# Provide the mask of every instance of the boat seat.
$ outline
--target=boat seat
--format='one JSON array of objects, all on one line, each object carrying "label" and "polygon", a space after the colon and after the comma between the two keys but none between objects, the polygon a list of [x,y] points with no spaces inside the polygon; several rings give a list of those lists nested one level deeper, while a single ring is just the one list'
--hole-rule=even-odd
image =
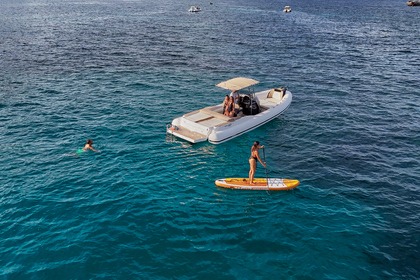
[{"label": "boat seat", "polygon": [[[282,100],[286,92],[286,88],[275,88],[270,90],[267,95],[267,99],[273,98],[274,99],[278,100]],[[276,100],[275,102],[277,102]]]},{"label": "boat seat", "polygon": [[266,109],[276,106],[279,102],[279,100],[272,98],[264,98],[259,100],[260,106],[261,107],[265,109]]},{"label": "boat seat", "polygon": [[208,116],[210,115],[200,112],[201,111],[197,111],[195,112],[190,114],[186,114],[185,117],[187,119],[194,122],[199,122],[204,120],[210,117]]},{"label": "boat seat", "polygon": [[203,109],[201,109],[200,112],[214,117],[221,120],[226,121],[231,121],[234,119],[230,117],[229,117],[217,112],[210,110],[212,109],[205,108]]},{"label": "boat seat", "polygon": [[272,89],[268,92],[267,97],[268,98],[272,98],[274,93],[274,89]]}]

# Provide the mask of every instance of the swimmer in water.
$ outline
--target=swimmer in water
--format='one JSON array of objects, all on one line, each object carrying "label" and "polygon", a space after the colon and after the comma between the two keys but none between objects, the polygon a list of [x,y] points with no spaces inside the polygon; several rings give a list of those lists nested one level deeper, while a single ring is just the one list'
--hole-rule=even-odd
[{"label": "swimmer in water", "polygon": [[99,152],[98,150],[94,149],[92,145],[93,145],[93,141],[90,139],[88,139],[83,149],[84,151],[91,150],[95,152]]},{"label": "swimmer in water", "polygon": [[80,149],[76,151],[76,154],[80,154],[89,150],[91,150],[95,152],[99,152],[98,150],[94,149],[92,145],[93,145],[93,141],[90,139],[89,138],[83,148]]}]

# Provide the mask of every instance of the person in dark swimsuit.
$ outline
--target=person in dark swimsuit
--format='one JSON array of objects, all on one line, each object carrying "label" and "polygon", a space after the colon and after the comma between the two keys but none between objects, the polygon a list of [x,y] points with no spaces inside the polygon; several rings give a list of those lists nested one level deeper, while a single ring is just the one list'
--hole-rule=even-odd
[{"label": "person in dark swimsuit", "polygon": [[227,116],[229,116],[231,112],[232,109],[231,100],[229,96],[227,96],[227,101],[226,106],[224,111],[224,115]]},{"label": "person in dark swimsuit", "polygon": [[235,111],[235,101],[233,96],[232,95],[229,99],[229,102],[227,108],[225,112],[227,116],[232,117],[236,117],[237,115]]},{"label": "person in dark swimsuit", "polygon": [[254,176],[256,171],[257,165],[257,160],[265,167],[266,167],[266,163],[262,161],[259,155],[258,151],[260,148],[264,148],[264,146],[260,146],[258,141],[255,141],[252,147],[251,148],[251,155],[249,159],[250,168],[249,175],[249,183],[252,185],[254,185]]}]

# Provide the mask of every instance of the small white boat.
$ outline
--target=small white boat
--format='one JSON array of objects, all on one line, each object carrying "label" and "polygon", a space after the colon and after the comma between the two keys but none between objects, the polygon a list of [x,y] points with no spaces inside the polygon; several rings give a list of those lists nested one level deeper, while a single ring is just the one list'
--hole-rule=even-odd
[{"label": "small white boat", "polygon": [[288,13],[290,13],[292,10],[290,6],[285,6],[283,10],[283,12]]},{"label": "small white boat", "polygon": [[236,106],[237,116],[233,117],[227,116],[223,114],[223,103],[213,106],[206,107],[186,114],[173,120],[167,127],[167,133],[171,134],[177,137],[193,143],[208,141],[213,144],[219,144],[225,142],[252,130],[274,119],[284,112],[290,105],[292,101],[292,93],[285,88],[274,88],[254,93],[251,86],[260,83],[253,79],[238,77],[219,83],[216,86],[238,93],[238,103]]},{"label": "small white boat", "polygon": [[409,6],[420,6],[420,0],[409,0],[411,1],[407,1],[406,4]]},{"label": "small white boat", "polygon": [[193,6],[190,7],[188,11],[191,12],[200,12],[201,10],[202,9],[198,6],[193,5]]}]

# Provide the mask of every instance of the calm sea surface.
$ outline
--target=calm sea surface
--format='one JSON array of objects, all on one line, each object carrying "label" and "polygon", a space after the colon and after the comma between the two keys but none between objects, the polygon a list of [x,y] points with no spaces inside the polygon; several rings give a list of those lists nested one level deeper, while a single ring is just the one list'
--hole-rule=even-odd
[{"label": "calm sea surface", "polygon": [[[0,279],[420,279],[420,7],[407,7],[405,1],[389,0],[380,1],[344,0],[261,1],[243,0],[210,1],[140,0],[29,0],[0,0]],[[262,127],[221,145],[192,144],[166,136],[165,127],[174,118],[190,111],[221,102],[226,92],[213,85],[237,75],[261,80],[256,90],[286,85],[294,95],[292,105],[282,116]],[[296,190],[285,192],[232,191],[215,187],[214,179],[236,176],[247,177],[250,145],[257,139],[264,145],[269,177],[298,178],[302,183]],[[74,154],[90,137],[101,153]],[[196,14],[186,12],[191,4],[201,5],[203,12]],[[281,9],[289,3],[294,11],[286,15]],[[256,176],[265,177],[265,170],[259,165]]]}]

